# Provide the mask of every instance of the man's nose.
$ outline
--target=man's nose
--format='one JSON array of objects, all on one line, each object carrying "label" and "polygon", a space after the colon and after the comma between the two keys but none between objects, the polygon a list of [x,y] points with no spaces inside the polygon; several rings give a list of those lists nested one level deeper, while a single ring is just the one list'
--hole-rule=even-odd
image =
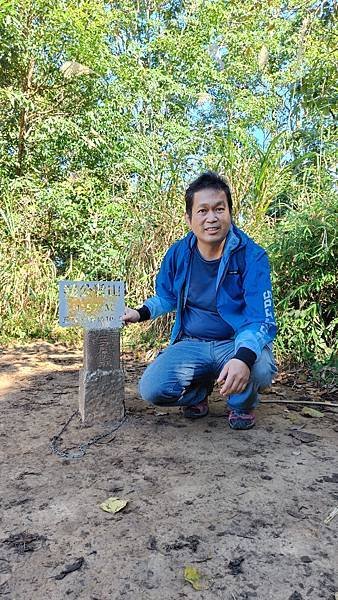
[{"label": "man's nose", "polygon": [[211,211],[209,211],[207,215],[207,221],[209,222],[213,222],[217,221],[217,216],[215,212]]}]

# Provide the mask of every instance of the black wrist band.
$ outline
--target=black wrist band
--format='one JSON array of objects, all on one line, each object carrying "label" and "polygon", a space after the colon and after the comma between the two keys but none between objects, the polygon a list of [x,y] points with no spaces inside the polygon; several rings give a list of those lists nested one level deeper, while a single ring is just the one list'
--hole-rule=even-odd
[{"label": "black wrist band", "polygon": [[142,322],[150,319],[151,317],[150,311],[148,307],[145,305],[143,305],[143,306],[137,309],[136,309],[140,316],[139,322]]},{"label": "black wrist band", "polygon": [[242,347],[240,348],[239,348],[234,357],[235,358],[240,360],[244,362],[249,368],[251,370],[256,360],[257,356],[255,352],[247,348],[243,347]]}]

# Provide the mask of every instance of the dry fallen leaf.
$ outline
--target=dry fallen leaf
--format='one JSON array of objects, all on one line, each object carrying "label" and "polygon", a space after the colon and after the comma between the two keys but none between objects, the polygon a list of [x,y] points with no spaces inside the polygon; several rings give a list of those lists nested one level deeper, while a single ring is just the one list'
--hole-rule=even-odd
[{"label": "dry fallen leaf", "polygon": [[116,497],[109,497],[108,499],[99,505],[102,510],[106,512],[112,513],[116,514],[114,513],[121,511],[127,505],[128,501],[126,500],[120,499]]}]

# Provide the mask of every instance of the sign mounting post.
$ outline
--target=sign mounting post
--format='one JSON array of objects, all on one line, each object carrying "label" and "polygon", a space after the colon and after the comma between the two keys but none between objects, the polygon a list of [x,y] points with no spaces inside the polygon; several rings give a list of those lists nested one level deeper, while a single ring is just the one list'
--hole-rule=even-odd
[{"label": "sign mounting post", "polygon": [[124,414],[124,378],[120,363],[120,330],[122,326],[121,318],[124,312],[124,285],[122,281],[76,281],[64,280],[59,282],[59,320],[61,327],[78,326],[84,328],[84,354],[83,367],[80,371],[79,384],[79,411],[83,422],[89,424],[102,423],[123,418]]}]

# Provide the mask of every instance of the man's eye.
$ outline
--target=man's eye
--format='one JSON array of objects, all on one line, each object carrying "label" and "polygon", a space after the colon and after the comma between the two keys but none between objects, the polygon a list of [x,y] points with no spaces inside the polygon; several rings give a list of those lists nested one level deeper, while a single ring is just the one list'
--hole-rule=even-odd
[{"label": "man's eye", "polygon": [[223,212],[225,210],[224,207],[220,207],[216,210],[219,212]]}]

